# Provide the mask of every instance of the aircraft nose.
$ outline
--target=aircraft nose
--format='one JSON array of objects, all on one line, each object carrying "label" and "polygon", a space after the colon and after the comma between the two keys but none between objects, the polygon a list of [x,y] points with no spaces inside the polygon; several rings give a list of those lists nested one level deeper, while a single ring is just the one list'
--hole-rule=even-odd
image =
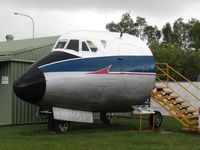
[{"label": "aircraft nose", "polygon": [[37,104],[43,97],[45,93],[46,87],[46,83],[44,75],[40,69],[36,67],[32,67],[26,71],[19,79],[14,82],[13,88],[16,95],[20,98],[25,101],[33,104]]}]

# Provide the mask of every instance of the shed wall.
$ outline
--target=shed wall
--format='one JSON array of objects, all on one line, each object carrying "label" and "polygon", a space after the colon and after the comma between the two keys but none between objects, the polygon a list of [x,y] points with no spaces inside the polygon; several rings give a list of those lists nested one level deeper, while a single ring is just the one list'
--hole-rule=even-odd
[{"label": "shed wall", "polygon": [[[38,118],[37,117],[36,113],[38,108],[36,107],[38,106],[32,105],[30,104],[21,100],[15,95],[13,89],[12,91],[12,124],[22,124],[31,123],[35,123],[43,121],[45,121]],[[12,73],[11,76],[11,83],[13,86],[14,81],[33,63],[23,62],[11,62]]]},{"label": "shed wall", "polygon": [[[52,50],[53,44],[46,46],[19,53],[16,54],[12,56],[12,60],[13,59],[16,61],[12,61],[11,64],[12,71],[11,76],[11,80],[12,86],[14,82],[24,71],[33,63],[30,61],[36,61],[40,59],[40,58],[44,56]],[[13,90],[11,90],[12,92],[12,119],[11,123],[14,124],[18,124],[35,123],[42,122],[46,121],[44,119],[40,119],[37,117],[37,113],[38,107],[30,104],[21,100],[15,95]]]},{"label": "shed wall", "polygon": [[[12,120],[11,121],[12,115],[12,83],[10,81],[11,76],[10,78],[11,67],[9,63],[10,62],[2,62],[4,63],[0,63],[0,125],[9,124],[11,124]],[[8,77],[8,82],[4,79]]]},{"label": "shed wall", "polygon": [[7,76],[9,79],[9,83],[7,84],[0,84],[0,125],[19,124],[34,123],[46,121],[43,118],[43,120],[38,118],[36,114],[38,109],[38,107],[25,102],[19,99],[14,93],[13,88],[13,84],[16,79],[31,65],[33,61],[36,61],[48,53],[49,53],[53,45],[53,44],[46,46],[15,54],[12,55],[12,60],[10,61],[4,62],[0,62],[0,80],[3,77]]},{"label": "shed wall", "polygon": [[[25,102],[16,97],[13,90],[13,84],[16,79],[35,61],[36,61],[51,51],[52,48],[58,37],[46,37],[48,38],[30,39],[24,40],[14,41],[11,43],[6,42],[2,42],[1,45],[3,44],[3,47],[1,47],[1,53],[2,51],[0,58],[1,59],[0,64],[0,125],[21,124],[31,123],[35,123],[43,121],[46,121],[44,120],[38,119],[36,114],[38,107]],[[10,78],[8,84],[2,83],[4,84],[1,83],[2,77],[6,77]]]}]

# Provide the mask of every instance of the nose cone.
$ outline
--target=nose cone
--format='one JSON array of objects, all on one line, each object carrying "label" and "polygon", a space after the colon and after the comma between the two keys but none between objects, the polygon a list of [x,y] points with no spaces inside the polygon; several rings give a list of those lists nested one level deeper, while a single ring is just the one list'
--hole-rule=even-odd
[{"label": "nose cone", "polygon": [[40,102],[44,95],[46,90],[46,83],[44,75],[40,69],[38,67],[46,64],[51,63],[58,61],[64,60],[66,59],[77,58],[77,56],[70,54],[69,54],[65,52],[55,51],[48,54],[32,65],[32,67],[27,70],[18,80],[16,80],[13,86],[14,91],[17,96],[23,100],[33,104],[37,104]]},{"label": "nose cone", "polygon": [[32,67],[26,71],[18,80],[16,80],[13,86],[14,91],[16,95],[20,98],[25,101],[33,104],[37,104],[43,97],[45,93],[46,87],[46,83],[44,75],[41,70],[36,67]]}]

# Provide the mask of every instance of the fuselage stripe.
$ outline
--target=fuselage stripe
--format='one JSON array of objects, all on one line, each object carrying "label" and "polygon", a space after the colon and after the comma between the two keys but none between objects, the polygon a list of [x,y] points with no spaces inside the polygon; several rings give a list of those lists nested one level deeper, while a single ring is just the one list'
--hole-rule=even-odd
[{"label": "fuselage stripe", "polygon": [[101,74],[105,74],[107,73],[118,72],[121,74],[126,73],[133,73],[137,72],[140,74],[147,73],[147,74],[151,73],[155,73],[155,65],[153,56],[112,56],[108,57],[104,57],[88,58],[77,59],[69,61],[64,61],[51,64],[40,67],[40,68],[44,73],[47,72],[94,72]]}]

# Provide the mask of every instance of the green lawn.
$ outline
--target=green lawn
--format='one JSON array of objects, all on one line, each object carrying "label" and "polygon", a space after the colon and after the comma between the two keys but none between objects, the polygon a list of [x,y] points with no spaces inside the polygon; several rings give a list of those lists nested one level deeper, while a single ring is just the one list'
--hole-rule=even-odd
[{"label": "green lawn", "polygon": [[[45,150],[43,149],[52,150],[116,150],[120,149],[125,150],[131,149],[132,150],[185,150],[200,150],[200,134],[196,133],[186,132],[181,131],[181,127],[174,119],[165,117],[164,122],[162,128],[166,131],[171,131],[166,133],[156,132],[140,132],[135,130],[138,129],[138,120],[122,119],[116,119],[112,125],[108,126],[102,125],[101,123],[89,124],[72,124],[71,129],[68,133],[64,134],[49,133],[46,128],[46,124],[29,125],[19,126],[14,126],[0,127],[0,150]],[[143,126],[146,126],[145,122]]]}]

